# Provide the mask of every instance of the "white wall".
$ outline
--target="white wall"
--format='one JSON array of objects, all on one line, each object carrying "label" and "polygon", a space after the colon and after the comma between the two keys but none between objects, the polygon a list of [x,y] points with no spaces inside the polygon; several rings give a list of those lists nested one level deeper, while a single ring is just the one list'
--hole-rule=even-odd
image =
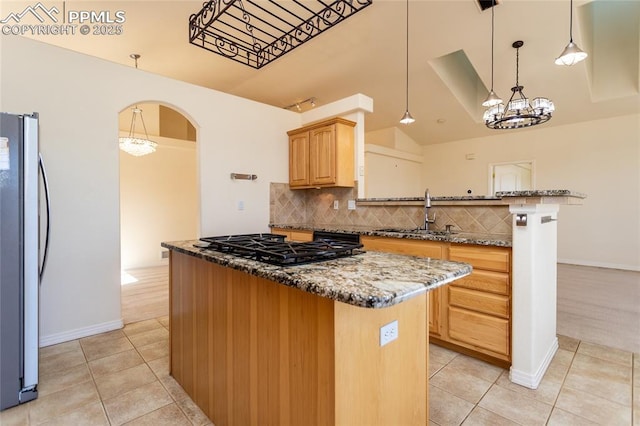
[{"label": "white wall", "polygon": [[[635,270],[640,270],[640,115],[630,115],[564,126],[548,127],[542,126],[530,129],[510,131],[493,136],[435,145],[425,146],[425,181],[429,184],[432,195],[466,195],[466,189],[472,189],[474,195],[486,194],[488,190],[488,164],[508,161],[535,160],[536,189],[569,189],[585,193],[588,197],[582,206],[562,206],[559,213],[558,234],[558,257],[560,262]],[[475,153],[475,160],[465,160],[467,153]]]},{"label": "white wall", "polygon": [[[23,38],[3,35],[0,39],[2,79],[0,83],[1,106],[4,111],[40,113],[41,150],[47,162],[52,196],[52,231],[50,260],[41,286],[41,344],[47,345],[119,327],[121,323],[120,310],[120,249],[118,112],[136,102],[163,102],[178,110],[196,125],[198,133],[198,170],[200,186],[200,229],[203,234],[266,231],[269,219],[269,181],[287,182],[288,152],[286,131],[301,126],[300,116],[295,113],[184,83]],[[257,181],[230,181],[229,172],[255,173],[260,177]],[[237,211],[236,200],[245,200],[245,211]]]},{"label": "white wall", "polygon": [[424,159],[422,147],[396,127],[366,132],[365,159],[365,179],[366,185],[365,194],[366,198],[413,197],[422,197],[425,190],[422,177],[424,166]]},{"label": "white wall", "polygon": [[[157,151],[152,154],[139,157],[120,151],[120,204],[121,236],[121,268],[125,269],[155,266],[167,264],[167,259],[161,259],[160,242],[193,239],[198,237],[199,213],[196,144],[192,141],[179,140],[153,136],[153,140],[158,143]],[[120,134],[125,137],[127,132]]]}]

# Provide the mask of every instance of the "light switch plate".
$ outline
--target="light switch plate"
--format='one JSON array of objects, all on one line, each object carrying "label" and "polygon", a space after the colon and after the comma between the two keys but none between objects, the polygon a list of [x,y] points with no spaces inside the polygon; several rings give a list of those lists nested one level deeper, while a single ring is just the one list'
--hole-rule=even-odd
[{"label": "light switch plate", "polygon": [[348,200],[348,210],[355,210],[356,208],[356,204],[355,200]]}]

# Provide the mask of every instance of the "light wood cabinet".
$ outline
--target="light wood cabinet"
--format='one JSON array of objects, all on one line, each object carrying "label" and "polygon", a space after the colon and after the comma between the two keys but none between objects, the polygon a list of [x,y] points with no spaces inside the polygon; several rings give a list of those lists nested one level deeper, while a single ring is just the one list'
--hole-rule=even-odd
[{"label": "light wood cabinet", "polygon": [[313,240],[313,231],[290,229],[272,228],[271,233],[285,236],[287,240],[292,241],[304,242],[308,242]]},{"label": "light wood cabinet", "polygon": [[510,365],[511,355],[511,248],[455,244],[444,242],[368,236],[363,236],[362,241],[366,250],[376,250],[416,256],[422,256],[468,263],[474,267],[472,274],[429,293],[429,334],[433,342],[505,366]]},{"label": "light wood cabinet", "polygon": [[[366,309],[325,298],[172,250],[170,254],[170,328],[170,373],[195,403],[213,423],[220,425],[403,425],[425,425],[428,421],[428,337],[426,327],[428,308],[425,295],[420,295],[399,304],[380,309]],[[396,320],[401,331],[397,340],[383,347],[379,345],[380,327]]]},{"label": "light wood cabinet", "polygon": [[[446,259],[447,255],[447,245],[442,243],[420,240],[413,240],[383,237],[369,236],[362,236],[361,240],[365,250],[380,251],[408,255],[426,257],[437,259]],[[441,336],[441,310],[442,288],[438,288],[429,292],[429,305],[428,328],[430,335],[438,337]]]},{"label": "light wood cabinet", "polygon": [[320,187],[354,187],[354,128],[356,123],[340,118],[335,118],[326,121],[289,131],[289,184],[291,189],[300,189]]},{"label": "light wood cabinet", "polygon": [[[473,265],[473,273],[446,286],[430,291],[428,295],[429,312],[428,319],[428,331],[432,342],[506,367],[511,363],[511,248],[484,246],[422,240],[416,240],[362,235],[361,240],[365,250],[385,252],[464,262]],[[273,228],[272,232],[286,235],[289,240],[305,241],[305,237],[311,239],[312,231],[290,230]]]},{"label": "light wood cabinet", "polygon": [[511,361],[511,294],[510,275],[511,263],[510,259],[511,249],[496,247],[452,245],[449,250],[449,260],[470,263],[474,269],[472,274],[448,285],[446,297],[447,341],[500,360]]}]

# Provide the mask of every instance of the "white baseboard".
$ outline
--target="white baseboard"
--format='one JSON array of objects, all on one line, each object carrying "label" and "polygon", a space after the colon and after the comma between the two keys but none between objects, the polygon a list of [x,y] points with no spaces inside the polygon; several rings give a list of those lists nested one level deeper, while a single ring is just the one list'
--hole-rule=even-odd
[{"label": "white baseboard", "polygon": [[545,373],[558,349],[558,340],[556,336],[554,340],[537,371],[533,374],[526,373],[521,371],[515,370],[511,366],[510,373],[510,380],[514,383],[532,389],[537,389]]},{"label": "white baseboard", "polygon": [[77,339],[97,334],[119,329],[123,328],[123,322],[121,318],[120,320],[112,321],[72,330],[45,336],[40,336],[39,345],[40,347],[44,347]]},{"label": "white baseboard", "polygon": [[558,258],[557,262],[562,264],[566,264],[582,266],[586,266],[603,268],[633,271],[640,271],[640,266],[635,265],[619,264],[608,263],[587,261],[583,260],[569,259],[564,259]]}]

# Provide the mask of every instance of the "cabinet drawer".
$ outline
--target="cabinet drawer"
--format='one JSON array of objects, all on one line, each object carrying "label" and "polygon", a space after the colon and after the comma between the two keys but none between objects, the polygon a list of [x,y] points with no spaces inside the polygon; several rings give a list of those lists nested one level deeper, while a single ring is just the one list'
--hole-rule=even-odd
[{"label": "cabinet drawer", "polygon": [[509,300],[507,296],[499,295],[461,288],[454,286],[449,286],[449,305],[460,307],[475,311],[498,316],[508,319],[510,311],[509,306]]},{"label": "cabinet drawer", "polygon": [[508,296],[510,294],[509,275],[505,273],[480,270],[476,269],[470,275],[457,280],[452,283],[452,285],[465,288],[504,295]]},{"label": "cabinet drawer", "polygon": [[449,259],[453,261],[459,261],[471,264],[474,268],[503,272],[509,272],[510,268],[510,249],[504,248],[471,247],[451,246]]},{"label": "cabinet drawer", "polygon": [[436,259],[442,259],[442,254],[443,246],[439,243],[417,240],[410,240],[398,238],[363,236],[361,240],[365,250],[380,251],[408,255],[415,256],[428,257]]},{"label": "cabinet drawer", "polygon": [[510,353],[509,324],[508,320],[470,311],[455,307],[449,307],[448,311],[449,331],[449,336],[452,342],[463,344],[473,349],[484,349],[508,357]]},{"label": "cabinet drawer", "polygon": [[292,230],[290,233],[289,239],[292,241],[307,242],[312,241],[313,239],[313,233],[310,231],[302,231]]}]

